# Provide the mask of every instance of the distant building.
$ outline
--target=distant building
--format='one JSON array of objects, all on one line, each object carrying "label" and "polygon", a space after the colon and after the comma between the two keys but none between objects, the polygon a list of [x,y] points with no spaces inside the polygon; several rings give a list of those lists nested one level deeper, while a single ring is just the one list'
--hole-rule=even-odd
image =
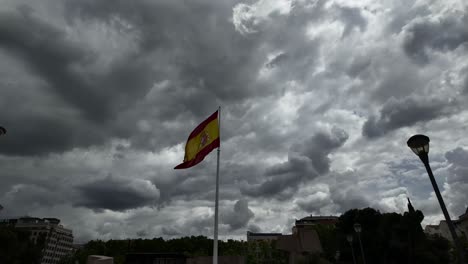
[{"label": "distant building", "polygon": [[255,241],[270,241],[277,240],[279,236],[280,237],[283,235],[280,233],[256,233],[248,231],[247,232],[247,240],[248,242]]},{"label": "distant building", "polygon": [[302,261],[306,261],[307,256],[308,256],[324,252],[318,235],[314,227],[318,225],[335,226],[338,222],[338,217],[334,216],[313,216],[311,215],[295,221],[295,225],[292,229],[292,234],[286,235],[279,233],[255,233],[248,231],[247,234],[247,242],[256,241],[261,241],[276,242],[276,249],[286,252],[289,257],[289,263],[296,263]]},{"label": "distant building", "polygon": [[306,261],[307,256],[318,254],[323,252],[322,246],[317,232],[313,227],[317,225],[335,225],[338,219],[337,217],[309,216],[295,221],[295,225],[292,229],[292,235],[284,235],[279,238],[277,242],[277,248],[289,253],[289,263],[295,263],[303,261]]},{"label": "distant building", "polygon": [[456,226],[457,228],[463,236],[464,235],[468,240],[468,208],[467,208],[464,214],[460,215],[458,220],[456,222]]},{"label": "distant building", "polygon": [[64,228],[60,223],[60,220],[56,218],[47,218],[25,217],[19,217],[21,218],[0,219],[0,225],[14,226],[16,228],[29,231],[30,233],[30,240],[35,243],[39,243],[41,239],[44,239],[44,243],[42,253],[41,264],[56,264],[64,257],[70,254],[72,250],[73,238],[72,230]]},{"label": "distant building", "polygon": [[[450,241],[453,241],[451,234],[446,221],[442,220],[443,221],[440,221],[438,225],[426,225],[424,232],[427,234],[435,235],[433,234],[439,235],[445,238]],[[464,214],[460,215],[458,220],[452,220],[455,227],[455,230],[458,236],[468,238],[468,207],[466,211]]]}]

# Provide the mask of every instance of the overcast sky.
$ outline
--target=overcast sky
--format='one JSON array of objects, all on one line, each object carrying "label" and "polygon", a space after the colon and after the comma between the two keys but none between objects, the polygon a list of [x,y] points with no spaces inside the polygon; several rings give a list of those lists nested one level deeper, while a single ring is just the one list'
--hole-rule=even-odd
[{"label": "overcast sky", "polygon": [[216,163],[215,151],[200,164],[188,170],[173,170],[183,159],[184,144],[192,129],[221,106],[220,238],[245,239],[246,230],[289,233],[294,220],[309,215],[338,215],[352,208],[372,207],[384,212],[404,212],[407,196],[425,216],[424,224],[439,222],[442,214],[422,163],[405,145],[410,135],[423,132],[431,138],[431,165],[452,217],[456,220],[468,207],[468,10],[464,1],[365,0],[361,1],[257,0],[242,1],[214,0],[175,1],[171,0],[41,0],[0,0],[0,125],[8,129],[8,135],[0,137],[0,204],[4,207],[0,217],[19,216],[56,217],[73,230],[76,243],[91,239],[173,237],[192,235],[212,236]]}]

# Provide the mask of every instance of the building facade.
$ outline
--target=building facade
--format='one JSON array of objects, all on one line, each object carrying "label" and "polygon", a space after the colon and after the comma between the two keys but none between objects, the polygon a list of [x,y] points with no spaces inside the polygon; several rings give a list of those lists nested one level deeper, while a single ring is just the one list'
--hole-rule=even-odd
[{"label": "building facade", "polygon": [[283,235],[280,233],[258,233],[247,231],[247,242],[258,241],[270,241],[277,240],[279,236],[280,237]]},{"label": "building facade", "polygon": [[21,218],[4,219],[0,220],[0,223],[4,225],[14,226],[16,228],[29,231],[30,235],[29,239],[36,244],[39,243],[43,244],[41,262],[41,264],[56,264],[64,257],[68,255],[72,252],[73,238],[72,230],[65,228],[60,224],[60,220],[55,218],[19,217]]},{"label": "building facade", "polygon": [[[442,220],[443,221],[440,221],[438,225],[426,225],[424,232],[427,234],[435,235],[439,235],[445,238],[450,241],[453,241],[451,234],[446,221]],[[456,220],[452,220],[453,224],[454,224],[456,233],[460,237],[464,237],[468,238],[468,208],[467,208],[466,212],[458,217],[460,218]]]},{"label": "building facade", "polygon": [[[247,234],[247,241],[250,242],[264,241],[269,242],[274,242],[276,249],[285,252],[289,262],[287,263],[307,263],[310,256],[317,255],[323,252],[323,249],[317,231],[315,230],[315,226],[327,226],[334,227],[338,221],[338,217],[334,216],[313,216],[311,215],[295,221],[295,224],[292,228],[292,234],[270,233],[255,233],[248,231]],[[271,263],[261,258],[261,263]]]}]

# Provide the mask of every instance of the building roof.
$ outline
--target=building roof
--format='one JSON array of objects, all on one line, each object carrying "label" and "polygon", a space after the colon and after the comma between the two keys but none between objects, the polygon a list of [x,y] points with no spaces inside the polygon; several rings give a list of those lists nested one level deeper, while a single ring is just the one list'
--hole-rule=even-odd
[{"label": "building roof", "polygon": [[339,217],[335,216],[313,216],[311,215],[295,221],[296,225],[298,224],[317,223],[335,223],[338,221]]},{"label": "building roof", "polygon": [[249,231],[247,231],[247,235],[250,236],[280,236],[283,234],[281,233],[256,233]]},{"label": "building roof", "polygon": [[468,218],[468,208],[467,208],[464,214],[463,214],[459,216],[459,220],[463,220],[467,218]]}]

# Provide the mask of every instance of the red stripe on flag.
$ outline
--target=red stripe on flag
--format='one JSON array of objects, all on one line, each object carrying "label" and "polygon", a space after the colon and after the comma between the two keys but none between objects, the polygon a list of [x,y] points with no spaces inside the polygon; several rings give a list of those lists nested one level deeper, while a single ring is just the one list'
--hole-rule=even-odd
[{"label": "red stripe on flag", "polygon": [[218,115],[218,111],[217,111],[214,113],[204,121],[201,123],[192,131],[187,140],[187,142],[192,138],[196,136],[201,133],[206,126],[212,121],[216,119],[217,119]]}]

